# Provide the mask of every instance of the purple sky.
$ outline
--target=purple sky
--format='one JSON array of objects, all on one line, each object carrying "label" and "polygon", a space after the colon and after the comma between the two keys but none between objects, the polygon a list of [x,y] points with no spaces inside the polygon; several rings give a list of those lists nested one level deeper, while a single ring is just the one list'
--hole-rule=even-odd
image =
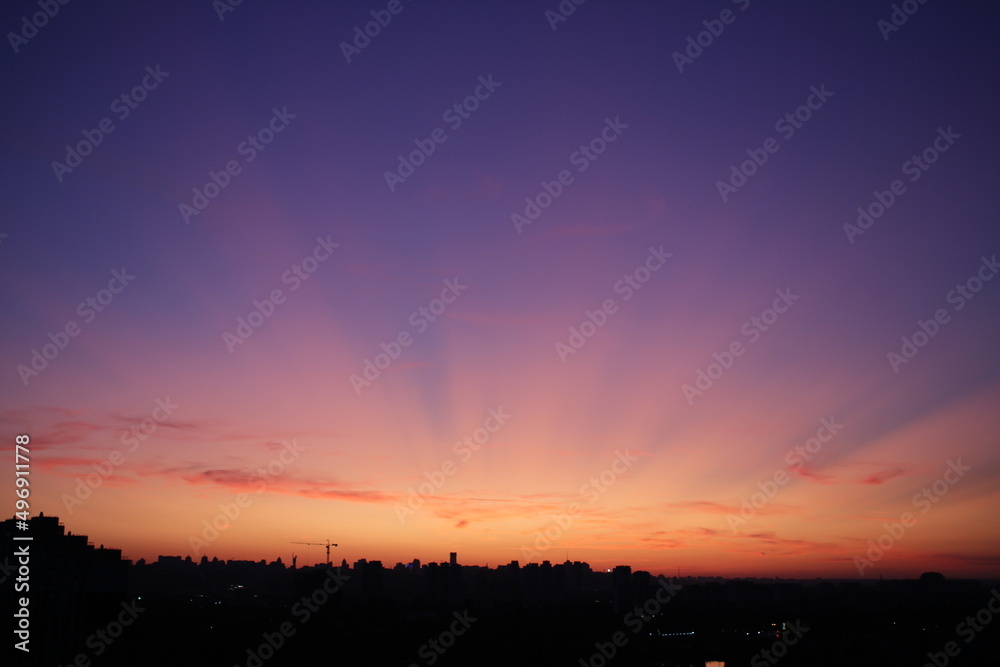
[{"label": "purple sky", "polygon": [[[909,574],[931,568],[980,575],[996,572],[997,533],[982,520],[1000,507],[997,329],[1000,281],[975,282],[997,273],[998,12],[993,6],[929,2],[891,31],[891,2],[586,2],[552,28],[557,2],[413,2],[387,3],[245,2],[220,16],[209,0],[115,5],[73,3],[5,47],[0,260],[3,331],[0,420],[7,440],[28,431],[35,449],[34,505],[134,557],[194,552],[190,537],[289,439],[306,447],[205,552],[253,558],[286,554],[289,541],[339,539],[354,556],[435,559],[456,548],[481,562],[531,559],[523,547],[581,496],[585,506],[552,547],[597,562],[627,562],[655,570],[700,562],[705,572],[856,576],[856,555],[903,511],[920,513],[920,522],[866,573]],[[65,499],[166,396],[179,406],[78,505]],[[972,468],[924,515],[913,498],[959,458]],[[500,407],[512,416],[466,461],[452,448]],[[737,531],[730,517],[777,471],[791,479]],[[591,502],[581,487],[628,449],[639,459]],[[794,465],[785,454],[815,435],[824,417],[844,425],[807,463]],[[375,11],[392,20],[346,62],[343,46]],[[3,31],[20,33],[38,5],[19,1],[0,12]],[[936,333],[904,364],[904,342],[937,314]],[[238,323],[278,290],[279,299],[244,341]],[[225,185],[197,215],[185,210],[214,174]],[[68,326],[77,333],[46,363],[31,358]],[[435,148],[413,172],[386,178],[420,145]],[[88,132],[101,141],[73,168],[66,155]],[[848,227],[879,198],[890,206],[867,229]],[[391,341],[405,341],[385,370],[365,369]],[[459,464],[445,484],[417,493],[447,459]],[[527,223],[526,198],[547,205],[545,187],[559,195]]]}]

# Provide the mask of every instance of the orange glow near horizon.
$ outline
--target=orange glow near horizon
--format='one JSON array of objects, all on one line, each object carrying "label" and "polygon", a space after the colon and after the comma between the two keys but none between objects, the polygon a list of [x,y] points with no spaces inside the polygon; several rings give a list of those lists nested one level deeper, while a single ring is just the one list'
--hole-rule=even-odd
[{"label": "orange glow near horizon", "polygon": [[[482,11],[465,2],[457,12],[438,3],[412,20],[463,42],[474,58],[459,63],[448,49],[413,49],[424,29],[381,39],[354,65],[332,68],[314,54],[330,47],[330,26],[348,26],[344,3],[284,3],[279,14],[239,10],[245,28],[217,23],[182,44],[173,36],[213,14],[203,4],[170,16],[169,30],[130,34],[123,44],[150,49],[67,71],[53,55],[17,59],[27,107],[12,120],[3,174],[8,177],[1,240],[0,440],[31,435],[32,514],[57,515],[68,529],[137,559],[165,555],[310,563],[325,561],[324,549],[291,543],[334,541],[334,559],[441,562],[455,551],[466,565],[576,560],[667,574],[825,578],[1000,576],[1000,354],[1000,264],[992,106],[978,77],[984,59],[969,27],[989,31],[978,10],[934,34],[942,49],[933,66],[919,39],[888,53],[872,21],[841,3],[798,3],[794,21],[819,31],[786,30],[784,10],[754,2],[753,25],[730,31],[689,73],[678,74],[662,26],[699,25],[692,3],[604,3],[608,13],[577,12],[565,31],[512,3],[497,3],[498,31],[482,31]],[[177,72],[73,172],[55,178],[51,164],[108,110],[101,105],[135,77],[140,52]],[[475,90],[480,74],[504,83],[400,184],[385,178],[443,122],[440,112]],[[908,155],[940,139],[951,147],[888,205],[877,202]],[[251,163],[235,147],[284,106],[293,119]],[[786,139],[774,123],[798,108],[811,119]],[[782,49],[759,49],[760,39],[788,40],[812,60],[790,61]],[[850,231],[862,205],[884,210],[865,230]],[[258,41],[276,22],[302,39]],[[220,191],[196,216],[188,210],[208,184]],[[831,92],[821,111],[805,105],[813,86]],[[135,277],[113,295],[106,287],[113,270]],[[88,317],[78,305],[104,293],[112,299]],[[893,88],[881,84],[902,62],[913,65]],[[70,321],[80,334],[55,344]],[[509,34],[535,46],[511,50]],[[231,158],[240,173],[219,172]],[[772,134],[781,150],[762,149]]]},{"label": "orange glow near horizon", "polygon": [[[122,414],[102,419],[95,408],[34,413],[34,508],[59,517],[67,528],[135,559],[167,555],[290,562],[294,553],[301,565],[326,561],[324,548],[291,543],[336,541],[333,560],[444,561],[455,550],[463,564],[584,560],[598,570],[623,564],[657,573],[703,576],[858,577],[855,561],[907,510],[916,520],[866,572],[866,576],[913,577],[931,569],[958,577],[986,577],[995,572],[997,538],[981,520],[1000,497],[981,467],[992,459],[997,417],[984,418],[1000,394],[988,388],[887,428],[861,427],[869,408],[850,408],[838,384],[796,394],[765,422],[760,398],[789,382],[793,369],[770,374],[764,384],[734,374],[730,386],[716,386],[701,405],[665,401],[658,378],[676,372],[677,362],[654,361],[627,394],[606,396],[597,380],[616,351],[596,339],[579,365],[558,369],[568,376],[557,395],[549,374],[533,374],[500,358],[454,371],[451,395],[435,401],[413,400],[408,378],[422,369],[404,369],[360,400],[305,369],[285,381],[308,389],[303,403],[282,405],[298,428],[284,432],[253,405],[283,401],[278,389],[246,386],[226,394],[212,384],[194,384],[170,394],[174,412],[130,453],[122,434],[153,413],[155,401],[139,401]],[[947,473],[951,458],[970,468],[936,500],[919,503],[913,497]],[[530,388],[511,403],[470,378],[487,370],[497,384]],[[92,489],[99,476],[94,465],[118,449],[126,459]],[[827,439],[807,461],[791,455],[819,432]],[[352,405],[349,418],[320,416],[323,403]],[[239,430],[223,426],[218,413],[244,414]],[[962,443],[961,455],[940,444],[945,438]],[[96,392],[90,399],[94,406],[113,399]],[[822,430],[824,420],[838,429],[831,435]],[[601,413],[585,407],[604,400]],[[207,522],[223,527],[215,538]]]}]

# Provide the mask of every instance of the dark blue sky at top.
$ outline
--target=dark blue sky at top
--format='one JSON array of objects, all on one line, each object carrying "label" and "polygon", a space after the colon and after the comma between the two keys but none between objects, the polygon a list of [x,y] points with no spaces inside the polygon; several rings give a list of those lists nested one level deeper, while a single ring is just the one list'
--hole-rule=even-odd
[{"label": "dark blue sky at top", "polygon": [[[672,293],[740,295],[747,286],[796,283],[820,295],[808,325],[848,344],[869,334],[851,322],[884,323],[893,332],[931,309],[952,281],[963,279],[996,244],[997,56],[993,31],[997,9],[982,3],[927,3],[886,43],[875,24],[890,14],[890,4],[863,2],[751,3],[745,13],[729,2],[587,2],[553,32],[543,14],[558,3],[403,2],[404,10],[348,65],[339,45],[385,3],[249,2],[219,20],[210,2],[68,4],[18,54],[8,53],[2,63],[6,99],[3,130],[4,225],[11,245],[3,258],[4,304],[24,342],[50,324],[29,294],[46,294],[70,308],[80,298],[67,287],[123,264],[145,268],[138,314],[191,325],[172,335],[196,337],[207,316],[192,301],[243,303],[267,290],[284,268],[327,233],[352,250],[327,279],[366,282],[366,289],[329,291],[325,306],[348,316],[359,338],[387,336],[442,278],[458,273],[475,281],[478,308],[541,312],[566,300],[582,309],[601,297],[615,273],[633,267],[649,245],[664,243],[679,253]],[[841,225],[899,174],[899,164],[932,141],[939,126],[953,126],[963,139],[855,247],[847,243]],[[630,127],[550,211],[518,237],[508,218],[567,164],[570,152],[598,133],[605,117],[620,116]],[[297,114],[290,128],[188,227],[176,207],[235,155],[236,144],[266,123],[274,106]],[[171,75],[63,183],[56,182],[49,164],[108,113],[109,102],[158,64]],[[714,184],[774,132],[773,121],[804,102],[811,86],[823,84],[836,94],[728,203],[721,202]],[[396,193],[388,193],[382,173],[442,122],[441,111],[472,92],[479,76],[492,75],[503,84]],[[670,55],[727,7],[737,20],[680,75]],[[8,30],[35,5],[23,1],[6,7],[1,24]],[[593,235],[558,233],[580,224],[617,230]],[[649,324],[663,318],[652,309],[635,315]]]}]

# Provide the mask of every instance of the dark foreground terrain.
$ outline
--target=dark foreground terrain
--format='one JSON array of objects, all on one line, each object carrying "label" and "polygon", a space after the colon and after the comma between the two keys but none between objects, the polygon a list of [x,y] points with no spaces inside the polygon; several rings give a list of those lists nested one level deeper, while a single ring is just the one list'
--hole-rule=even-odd
[{"label": "dark foreground terrain", "polygon": [[[300,568],[273,563],[163,557],[154,563],[122,561],[120,552],[88,545],[86,537],[67,535],[54,517],[31,519],[30,600],[30,655],[14,649],[9,631],[5,664],[221,667],[271,667],[306,665],[437,666],[651,666],[879,665],[1000,665],[1000,623],[992,623],[1000,607],[1000,583],[952,580],[929,572],[918,580],[800,581],[655,577],[622,565],[610,572],[594,572],[585,562],[510,564],[494,568],[417,562],[386,568],[378,561]],[[7,559],[3,587],[4,609],[16,609],[15,572]],[[14,530],[8,520],[0,536],[8,544]]]}]

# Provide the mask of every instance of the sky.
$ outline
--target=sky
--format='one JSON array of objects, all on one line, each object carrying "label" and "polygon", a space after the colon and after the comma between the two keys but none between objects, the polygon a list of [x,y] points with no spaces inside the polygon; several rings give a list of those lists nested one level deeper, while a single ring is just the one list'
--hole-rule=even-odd
[{"label": "sky", "polygon": [[171,555],[322,563],[329,540],[334,560],[442,561],[455,551],[464,565],[576,560],[681,575],[851,578],[912,577],[932,569],[956,577],[996,577],[1000,563],[1000,395],[997,158],[997,8],[979,3],[889,2],[420,2],[191,2],[68,3],[49,18],[35,2],[7,3],[0,13],[4,33],[0,224],[0,425],[4,470],[13,468],[15,436],[30,435],[30,512],[59,516],[68,529],[135,559]]}]

